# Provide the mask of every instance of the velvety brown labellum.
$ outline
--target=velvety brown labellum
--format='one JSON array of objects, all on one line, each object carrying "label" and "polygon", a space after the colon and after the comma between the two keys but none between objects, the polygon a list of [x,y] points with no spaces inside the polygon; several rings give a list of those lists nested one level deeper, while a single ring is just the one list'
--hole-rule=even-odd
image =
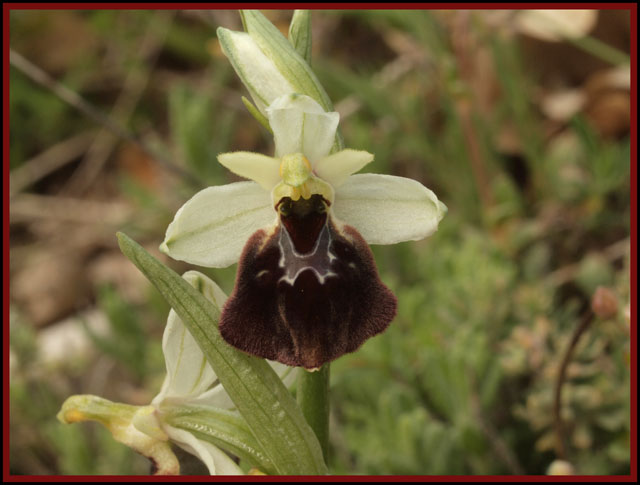
[{"label": "velvety brown labellum", "polygon": [[327,203],[318,195],[314,195],[308,200],[293,201],[285,197],[278,206],[281,223],[271,233],[260,229],[247,242],[240,259],[234,291],[224,306],[220,321],[220,332],[224,339],[236,348],[257,356],[295,366],[314,368],[357,349],[369,338],[385,330],[396,314],[397,301],[394,294],[380,281],[372,254],[366,242],[354,228],[336,224],[327,212]]}]

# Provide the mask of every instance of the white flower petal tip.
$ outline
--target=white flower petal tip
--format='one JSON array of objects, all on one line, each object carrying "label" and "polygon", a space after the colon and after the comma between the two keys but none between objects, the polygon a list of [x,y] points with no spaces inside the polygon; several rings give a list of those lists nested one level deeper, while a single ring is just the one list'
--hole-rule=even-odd
[{"label": "white flower petal tip", "polygon": [[402,177],[376,174],[359,174],[349,177],[345,183],[337,189],[333,212],[341,221],[356,228],[369,244],[393,244],[405,241],[422,239],[434,233],[447,210],[446,206],[440,202],[434,193],[415,180]]},{"label": "white flower petal tip", "polygon": [[333,146],[339,121],[339,114],[335,112],[327,113],[313,98],[300,94],[295,93],[282,96],[276,99],[266,110],[270,125],[273,131],[276,150],[274,156],[279,157],[294,153],[303,153],[309,160],[313,164],[328,154]]},{"label": "white flower petal tip", "polygon": [[237,175],[253,180],[266,190],[269,191],[279,182],[280,178],[279,173],[280,161],[272,157],[256,153],[240,151],[241,152],[225,153],[218,155],[218,161],[224,166]]},{"label": "white flower petal tip", "polygon": [[237,262],[247,240],[256,230],[274,224],[276,219],[276,214],[271,203],[270,194],[254,182],[239,182],[221,186],[209,187],[197,193],[179,209],[167,230],[165,238],[159,249],[172,258],[207,267],[225,267]]},{"label": "white flower petal tip", "polygon": [[314,167],[314,171],[319,177],[328,182],[335,188],[343,184],[349,176],[357,172],[374,159],[374,155],[365,151],[346,149],[323,158],[316,163]]}]

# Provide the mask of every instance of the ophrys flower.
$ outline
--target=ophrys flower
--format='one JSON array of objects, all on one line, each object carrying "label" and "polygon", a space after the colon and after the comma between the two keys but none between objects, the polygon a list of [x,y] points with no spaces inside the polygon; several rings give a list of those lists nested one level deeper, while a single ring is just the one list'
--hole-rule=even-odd
[{"label": "ophrys flower", "polygon": [[396,299],[379,278],[373,257],[367,244],[387,244],[424,238],[436,230],[446,208],[430,190],[414,180],[393,176],[372,174],[352,175],[373,159],[373,155],[365,151],[347,149],[331,154],[339,118],[338,112],[327,113],[310,96],[288,93],[277,98],[266,110],[275,141],[275,157],[247,152],[219,154],[219,161],[236,174],[254,180],[208,188],[198,193],[182,207],[169,227],[161,249],[173,258],[205,266],[223,267],[240,260],[234,291],[225,305],[220,320],[220,332],[227,342],[246,352],[290,365],[314,368],[356,349],[368,338],[385,330],[396,313]]}]

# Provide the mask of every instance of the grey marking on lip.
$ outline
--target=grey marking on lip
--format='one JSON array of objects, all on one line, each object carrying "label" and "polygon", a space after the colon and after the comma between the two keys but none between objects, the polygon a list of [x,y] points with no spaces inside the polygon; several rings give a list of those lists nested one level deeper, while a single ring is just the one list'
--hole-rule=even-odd
[{"label": "grey marking on lip", "polygon": [[295,248],[292,240],[284,224],[281,229],[278,244],[281,256],[278,264],[280,268],[284,268],[285,274],[277,282],[284,281],[293,287],[298,276],[304,271],[310,269],[314,272],[320,284],[324,284],[327,277],[338,275],[330,269],[332,260],[336,259],[336,255],[330,251],[330,247],[333,240],[328,227],[326,222],[317,239],[313,249],[309,253],[303,254],[298,253]]}]

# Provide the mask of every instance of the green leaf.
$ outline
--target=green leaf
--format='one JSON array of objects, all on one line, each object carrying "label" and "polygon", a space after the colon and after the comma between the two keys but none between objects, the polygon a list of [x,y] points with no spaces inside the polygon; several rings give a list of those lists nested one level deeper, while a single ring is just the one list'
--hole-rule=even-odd
[{"label": "green leaf", "polygon": [[293,398],[267,362],[240,352],[227,344],[220,335],[217,325],[220,313],[219,309],[176,273],[162,264],[124,233],[117,233],[119,244],[122,251],[156,287],[176,312],[200,346],[223,386],[248,424],[257,441],[262,447],[279,474],[326,474],[327,470],[318,441]]},{"label": "green leaf", "polygon": [[245,420],[235,412],[204,405],[184,405],[162,408],[163,420],[171,426],[188,431],[198,439],[207,441],[214,445],[225,449],[239,457],[246,460],[253,466],[270,475],[278,473],[276,469],[261,445],[257,442]]},{"label": "green leaf", "polygon": [[311,16],[309,10],[295,10],[289,28],[289,41],[301,57],[306,61],[309,66],[311,65],[312,46],[311,23]]}]

